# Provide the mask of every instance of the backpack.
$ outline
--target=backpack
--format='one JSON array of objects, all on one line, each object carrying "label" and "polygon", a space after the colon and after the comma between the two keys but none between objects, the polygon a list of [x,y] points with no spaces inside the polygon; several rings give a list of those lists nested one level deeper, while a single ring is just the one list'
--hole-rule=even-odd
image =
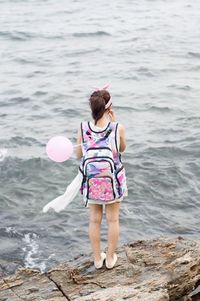
[{"label": "backpack", "polygon": [[102,201],[111,201],[119,197],[117,186],[116,171],[117,166],[116,165],[115,153],[113,150],[113,142],[116,143],[116,139],[114,139],[116,134],[116,122],[114,125],[109,123],[106,129],[100,132],[96,132],[92,130],[88,121],[87,123],[81,123],[83,146],[83,155],[81,163],[79,168],[83,176],[83,180],[81,188],[81,192],[87,205],[87,199]]}]

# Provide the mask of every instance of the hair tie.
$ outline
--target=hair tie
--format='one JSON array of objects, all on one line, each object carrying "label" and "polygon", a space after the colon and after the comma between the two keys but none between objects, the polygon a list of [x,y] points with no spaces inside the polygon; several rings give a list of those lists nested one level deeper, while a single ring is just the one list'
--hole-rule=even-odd
[{"label": "hair tie", "polygon": [[105,109],[108,109],[112,103],[111,98],[105,106]]},{"label": "hair tie", "polygon": [[103,87],[102,88],[98,87],[94,87],[95,89],[95,91],[107,90],[107,89],[109,86],[109,84],[108,84]]}]

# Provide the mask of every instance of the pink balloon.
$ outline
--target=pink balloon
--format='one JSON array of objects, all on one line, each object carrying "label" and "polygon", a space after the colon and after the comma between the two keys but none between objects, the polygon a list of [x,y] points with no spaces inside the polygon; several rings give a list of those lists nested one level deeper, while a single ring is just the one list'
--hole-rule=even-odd
[{"label": "pink balloon", "polygon": [[54,161],[57,162],[63,162],[69,159],[71,156],[73,152],[73,146],[70,140],[67,138],[63,136],[54,136],[56,137],[52,137],[48,142],[46,146],[46,152],[49,158]]}]

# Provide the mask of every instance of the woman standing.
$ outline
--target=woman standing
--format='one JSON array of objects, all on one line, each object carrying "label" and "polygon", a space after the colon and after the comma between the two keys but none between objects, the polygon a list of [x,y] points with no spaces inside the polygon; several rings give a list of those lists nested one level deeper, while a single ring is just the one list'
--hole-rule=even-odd
[{"label": "woman standing", "polygon": [[[82,122],[78,133],[77,144],[82,144],[77,149],[77,158],[80,159],[80,170],[83,175],[83,180],[81,190],[84,198],[85,204],[90,210],[89,236],[94,256],[94,264],[97,270],[102,267],[105,259],[106,267],[109,269],[113,268],[117,261],[117,256],[115,252],[119,236],[119,213],[120,203],[125,195],[127,197],[127,191],[125,170],[121,160],[121,154],[126,148],[125,130],[124,126],[116,122],[116,117],[112,107],[112,103],[110,95],[107,90],[104,89],[93,92],[90,97],[89,102],[93,119],[93,122]],[[106,217],[108,225],[108,245],[107,254],[101,252],[100,245],[100,229],[103,213],[103,205],[105,205],[106,213]]]}]

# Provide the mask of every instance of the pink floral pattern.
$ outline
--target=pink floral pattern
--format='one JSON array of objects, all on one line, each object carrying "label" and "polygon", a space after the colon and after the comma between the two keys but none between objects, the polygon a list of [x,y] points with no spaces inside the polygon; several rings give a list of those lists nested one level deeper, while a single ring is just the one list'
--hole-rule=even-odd
[{"label": "pink floral pattern", "polygon": [[105,177],[103,178],[91,178],[89,181],[89,199],[100,200],[109,201],[113,199],[114,199],[113,192],[112,182],[110,178]]}]

